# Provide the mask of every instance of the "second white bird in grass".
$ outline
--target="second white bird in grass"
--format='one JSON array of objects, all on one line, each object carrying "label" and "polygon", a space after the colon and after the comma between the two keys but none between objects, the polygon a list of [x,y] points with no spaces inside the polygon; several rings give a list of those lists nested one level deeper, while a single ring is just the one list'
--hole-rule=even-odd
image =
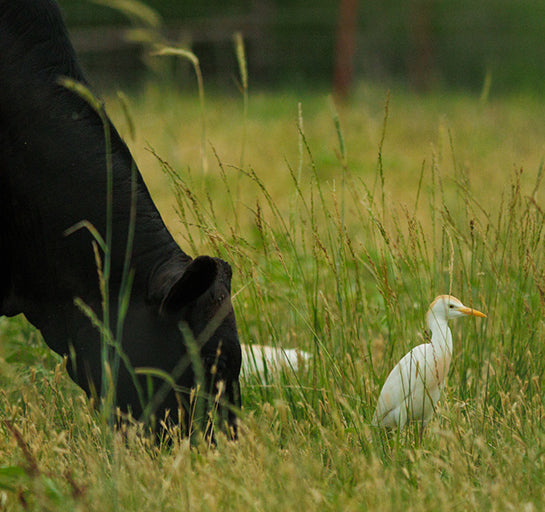
[{"label": "second white bird in grass", "polygon": [[466,316],[487,317],[482,312],[464,306],[460,300],[450,295],[440,295],[433,301],[427,314],[427,321],[431,334],[431,340],[414,348],[401,359],[388,376],[380,394],[372,422],[376,426],[403,428],[408,421],[415,420],[426,424],[432,416],[441,393],[450,365],[452,354],[452,336],[448,324],[448,320]]},{"label": "second white bird in grass", "polygon": [[309,353],[298,349],[286,349],[282,348],[256,344],[248,345],[241,345],[242,353],[242,365],[241,372],[242,376],[247,378],[253,374],[258,375],[263,382],[266,374],[273,374],[278,372],[282,369],[291,369],[296,372],[300,365],[309,360],[313,355]]}]

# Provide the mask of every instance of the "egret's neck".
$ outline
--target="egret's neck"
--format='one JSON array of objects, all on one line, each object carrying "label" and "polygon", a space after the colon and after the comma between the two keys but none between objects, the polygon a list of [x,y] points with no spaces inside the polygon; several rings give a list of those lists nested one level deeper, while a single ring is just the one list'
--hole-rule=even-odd
[{"label": "egret's neck", "polygon": [[444,317],[435,315],[430,309],[427,314],[427,318],[428,326],[431,331],[431,342],[434,347],[443,352],[447,352],[450,356],[452,353],[452,336],[447,321]]}]

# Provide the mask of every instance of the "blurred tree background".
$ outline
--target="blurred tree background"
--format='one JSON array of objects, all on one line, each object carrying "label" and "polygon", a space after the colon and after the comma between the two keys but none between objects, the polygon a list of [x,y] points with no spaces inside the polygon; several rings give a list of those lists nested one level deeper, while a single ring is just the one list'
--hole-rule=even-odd
[{"label": "blurred tree background", "polygon": [[[393,0],[371,1],[357,0],[353,15],[356,19],[354,38],[353,70],[355,78],[405,84],[419,90],[446,87],[480,91],[489,79],[495,92],[527,91],[541,93],[545,63],[545,3],[541,0],[457,0]],[[299,82],[308,85],[332,84],[339,33],[339,10],[342,0],[234,0],[227,2],[216,0],[146,0],[146,4],[162,15],[162,28],[171,40],[187,45],[199,56],[207,83],[231,81],[238,72],[233,47],[233,32],[240,31],[244,35],[250,76],[253,83],[270,86]],[[118,73],[130,79],[143,76],[146,71],[138,45],[127,43],[121,30],[129,26],[128,20],[116,10],[84,0],[59,0],[79,54],[90,73],[114,66]]]}]

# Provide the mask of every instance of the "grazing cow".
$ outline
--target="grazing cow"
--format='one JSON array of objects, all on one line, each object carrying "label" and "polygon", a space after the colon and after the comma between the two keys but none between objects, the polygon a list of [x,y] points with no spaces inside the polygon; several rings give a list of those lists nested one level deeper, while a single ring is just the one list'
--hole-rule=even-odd
[{"label": "grazing cow", "polygon": [[[0,315],[12,316],[21,313],[40,330],[48,346],[59,354],[68,356],[67,367],[71,378],[91,396],[104,397],[107,378],[117,380],[114,405],[138,418],[148,419],[151,411],[159,421],[170,411],[170,420],[188,419],[190,390],[200,381],[209,396],[222,396],[217,407],[232,432],[236,431],[234,409],[240,405],[239,379],[241,352],[230,295],[231,268],[224,260],[203,255],[193,259],[181,250],[167,230],[138,171],[133,194],[132,166],[136,166],[128,149],[109,120],[111,151],[106,150],[103,120],[82,97],[60,84],[60,76],[86,84],[57,5],[53,0],[0,0]],[[77,297],[104,322],[103,305],[91,232],[87,229],[69,230],[85,220],[103,236],[107,230],[107,204],[112,206],[111,268],[109,282],[109,323],[114,333],[123,304],[119,297],[122,286],[133,196],[135,200],[134,238],[130,260],[133,279],[119,350],[102,341],[104,335],[75,302]],[[112,163],[113,196],[108,204],[106,160]],[[105,359],[109,362],[109,372],[103,372]]]}]

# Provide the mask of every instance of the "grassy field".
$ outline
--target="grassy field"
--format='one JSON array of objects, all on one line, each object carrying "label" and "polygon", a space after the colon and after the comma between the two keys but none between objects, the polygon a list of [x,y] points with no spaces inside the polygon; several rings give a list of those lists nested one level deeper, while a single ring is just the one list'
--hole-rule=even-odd
[{"label": "grassy field", "polygon": [[[197,96],[182,95],[174,89],[150,85],[121,102],[114,94],[106,98],[110,115],[130,145],[157,204],[181,247],[191,254],[215,254],[232,262],[234,303],[242,342],[301,348],[314,354],[307,368],[244,382],[240,440],[234,443],[220,438],[216,450],[182,440],[170,448],[154,446],[130,427],[125,435],[110,430],[62,369],[62,364],[22,319],[0,319],[0,413],[5,420],[0,426],[0,510],[200,510],[204,511],[369,510],[542,510],[545,506],[545,442],[543,377],[545,369],[545,295],[544,192],[539,188],[545,145],[545,102],[524,96],[489,100],[451,92],[421,96],[362,84],[348,103],[335,109],[327,95],[319,91],[300,94],[288,91],[251,93],[245,115],[242,97],[207,93],[203,118]],[[426,339],[424,315],[434,296],[447,292],[488,314],[488,318],[453,322],[454,354],[449,380],[437,412],[420,439],[417,427],[388,435],[369,426],[380,388],[391,368],[408,349]]]}]

